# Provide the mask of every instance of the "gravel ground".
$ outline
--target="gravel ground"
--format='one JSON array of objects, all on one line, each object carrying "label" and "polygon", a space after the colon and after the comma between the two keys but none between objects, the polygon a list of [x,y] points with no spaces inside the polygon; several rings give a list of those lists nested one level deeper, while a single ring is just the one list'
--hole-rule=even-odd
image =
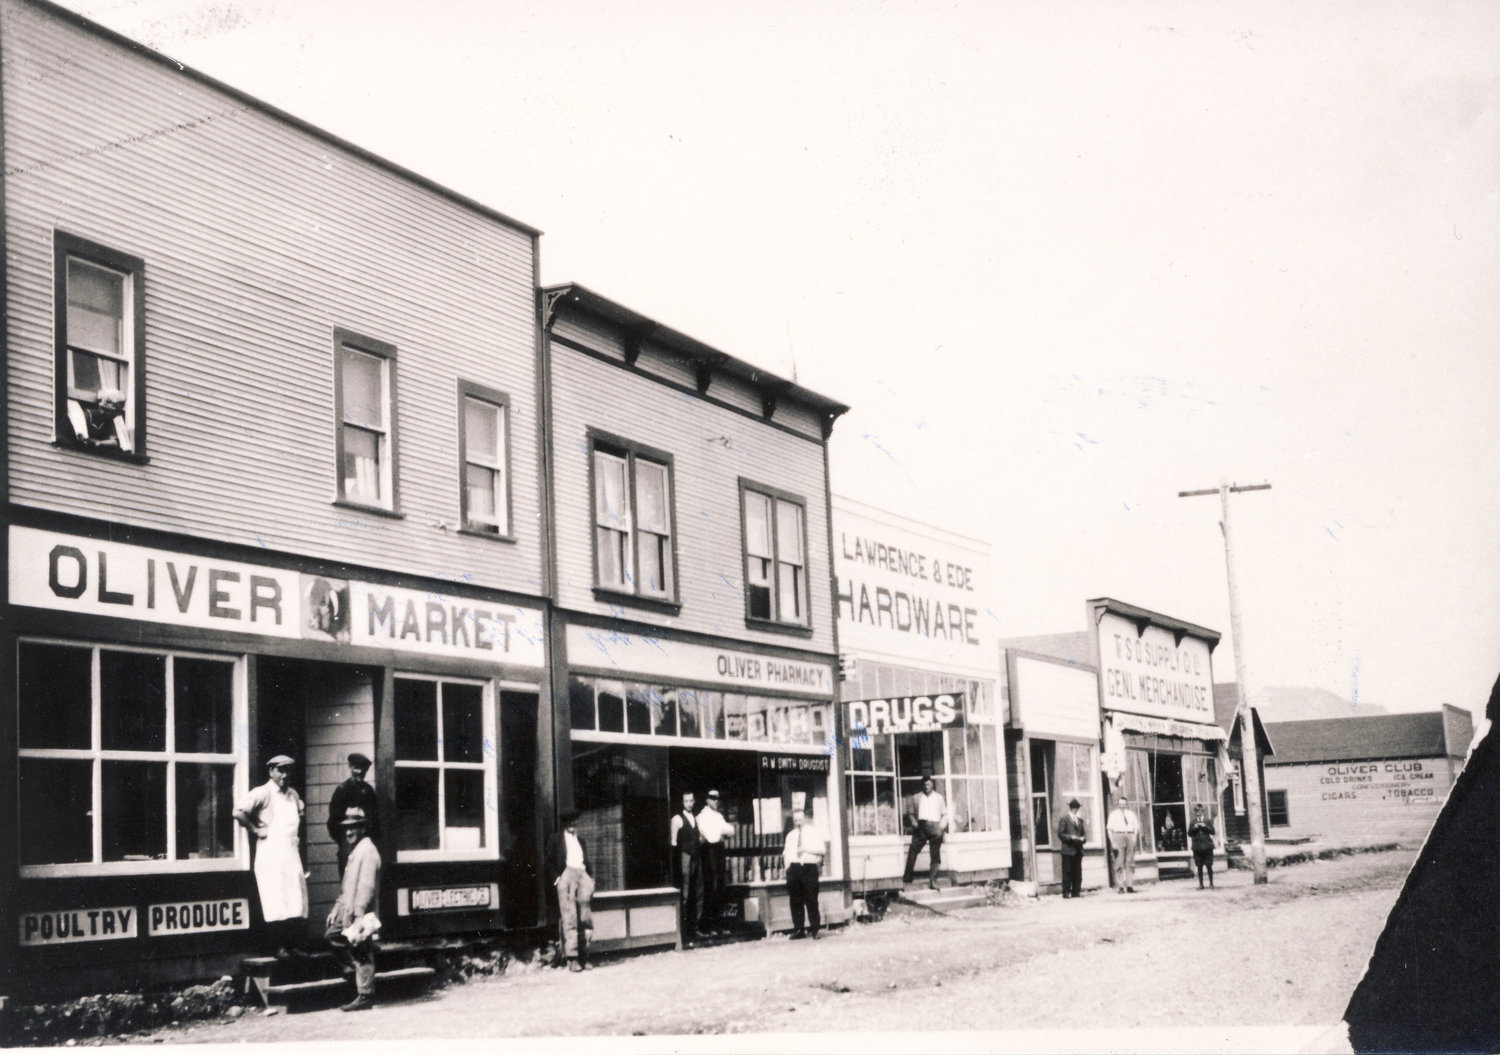
[{"label": "gravel ground", "polygon": [[[549,970],[488,978],[351,1016],[332,1009],[196,1025],[130,1039],[136,1042],[208,1044],[360,1042],[362,1052],[423,1038],[491,1042],[497,1037],[613,1036],[612,1050],[663,1050],[625,1040],[680,1035],[674,1050],[750,1050],[767,1042],[744,1034],[850,1034],[816,1041],[821,1051],[927,1048],[1034,1050],[1341,1050],[1337,1024],[1415,854],[1402,849],[1272,869],[1269,884],[1255,887],[1248,872],[1220,874],[1218,890],[1200,891],[1193,881],[1172,880],[1127,896],[1099,890],[1077,900],[1018,900],[945,914],[896,905],[882,922],[837,929],[818,942],[764,941],[614,959],[581,976]],[[885,1044],[860,1044],[853,1033],[877,1035]],[[566,1050],[513,1043],[506,1050]]]}]

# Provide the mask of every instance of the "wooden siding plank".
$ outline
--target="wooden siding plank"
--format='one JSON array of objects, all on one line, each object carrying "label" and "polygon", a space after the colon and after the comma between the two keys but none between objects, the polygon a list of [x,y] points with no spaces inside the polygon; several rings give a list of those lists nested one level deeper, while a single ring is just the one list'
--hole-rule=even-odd
[{"label": "wooden siding plank", "polygon": [[[4,8],[6,219],[10,266],[9,311],[11,500],[29,506],[424,575],[461,576],[478,585],[537,595],[542,577],[534,364],[533,242],[528,232],[488,219],[407,179],[37,9],[12,4]],[[123,464],[53,447],[53,226],[140,256],[146,263],[148,465]],[[342,325],[399,347],[397,405],[402,520],[334,508],[333,327]],[[459,511],[456,380],[461,376],[512,396],[511,467],[515,543],[496,543],[455,533]],[[64,69],[68,91],[54,90]]]}]

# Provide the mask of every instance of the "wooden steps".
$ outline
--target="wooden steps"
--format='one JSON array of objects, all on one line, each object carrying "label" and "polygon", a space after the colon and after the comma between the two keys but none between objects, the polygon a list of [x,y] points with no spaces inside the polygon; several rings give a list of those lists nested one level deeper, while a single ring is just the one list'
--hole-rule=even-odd
[{"label": "wooden steps", "polygon": [[[245,993],[255,993],[265,1007],[282,1006],[321,994],[353,995],[352,973],[340,959],[330,952],[319,952],[297,960],[283,960],[273,957],[250,957],[242,960]],[[406,963],[410,957],[431,951],[427,945],[394,942],[377,946],[377,971],[375,976],[378,994],[382,983],[412,984],[435,977],[437,972],[432,965]],[[380,970],[378,965],[382,960],[399,965]]]}]

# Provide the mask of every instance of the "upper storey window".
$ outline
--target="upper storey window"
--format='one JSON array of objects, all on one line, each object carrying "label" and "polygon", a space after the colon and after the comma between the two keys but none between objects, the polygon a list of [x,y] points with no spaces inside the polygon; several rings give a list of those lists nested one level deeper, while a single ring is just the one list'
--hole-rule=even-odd
[{"label": "upper storey window", "polygon": [[508,397],[503,393],[463,381],[459,382],[461,487],[462,521],[464,530],[503,538],[511,537],[508,458]]},{"label": "upper storey window", "polygon": [[140,260],[59,232],[55,236],[56,268],[56,435],[60,443],[82,449],[128,455],[143,455],[145,437],[143,347],[144,321],[144,265]]},{"label": "upper storey window", "polygon": [[396,387],[396,347],[340,330],[335,333],[336,371],[338,498],[346,502],[393,511],[397,509],[396,422],[394,394]]},{"label": "upper storey window", "polygon": [[592,443],[593,501],[596,583],[600,590],[675,604],[676,582],[671,456],[612,438],[594,436]]},{"label": "upper storey window", "polygon": [[805,499],[742,480],[741,484],[744,515],[744,545],[747,622],[761,621],[801,628],[809,626]]}]

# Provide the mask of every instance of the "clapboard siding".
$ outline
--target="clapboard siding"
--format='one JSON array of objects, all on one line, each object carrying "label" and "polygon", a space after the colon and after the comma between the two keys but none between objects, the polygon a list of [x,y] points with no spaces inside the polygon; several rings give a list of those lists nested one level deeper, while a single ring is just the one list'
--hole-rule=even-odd
[{"label": "clapboard siding", "polygon": [[[823,448],[819,442],[796,436],[554,342],[552,348],[554,407],[554,484],[556,492],[559,601],[567,608],[607,615],[619,611],[594,600],[588,429],[599,429],[673,455],[680,611],[676,618],[628,608],[628,617],[684,629],[792,647],[831,650],[833,617],[829,586],[828,516]],[[741,476],[806,498],[810,598],[813,635],[810,640],[750,629],[745,626],[739,484]]]},{"label": "clapboard siding", "polygon": [[1373,759],[1350,763],[1268,764],[1264,767],[1264,790],[1286,792],[1289,825],[1267,828],[1271,836],[1312,837],[1328,840],[1376,841],[1383,839],[1418,839],[1425,836],[1436,818],[1463,763],[1463,758],[1438,757],[1419,759]]},{"label": "clapboard siding", "polygon": [[[24,3],[6,2],[0,9],[3,56],[8,264],[10,500],[26,505],[422,575],[464,575],[479,585],[537,594],[541,592],[532,235],[207,85]],[[130,464],[53,447],[53,229],[60,229],[143,259],[146,273],[147,464]],[[400,519],[335,507],[334,329],[338,327],[396,345]],[[458,535],[459,487],[457,381],[460,377],[510,394],[513,544]]]}]

